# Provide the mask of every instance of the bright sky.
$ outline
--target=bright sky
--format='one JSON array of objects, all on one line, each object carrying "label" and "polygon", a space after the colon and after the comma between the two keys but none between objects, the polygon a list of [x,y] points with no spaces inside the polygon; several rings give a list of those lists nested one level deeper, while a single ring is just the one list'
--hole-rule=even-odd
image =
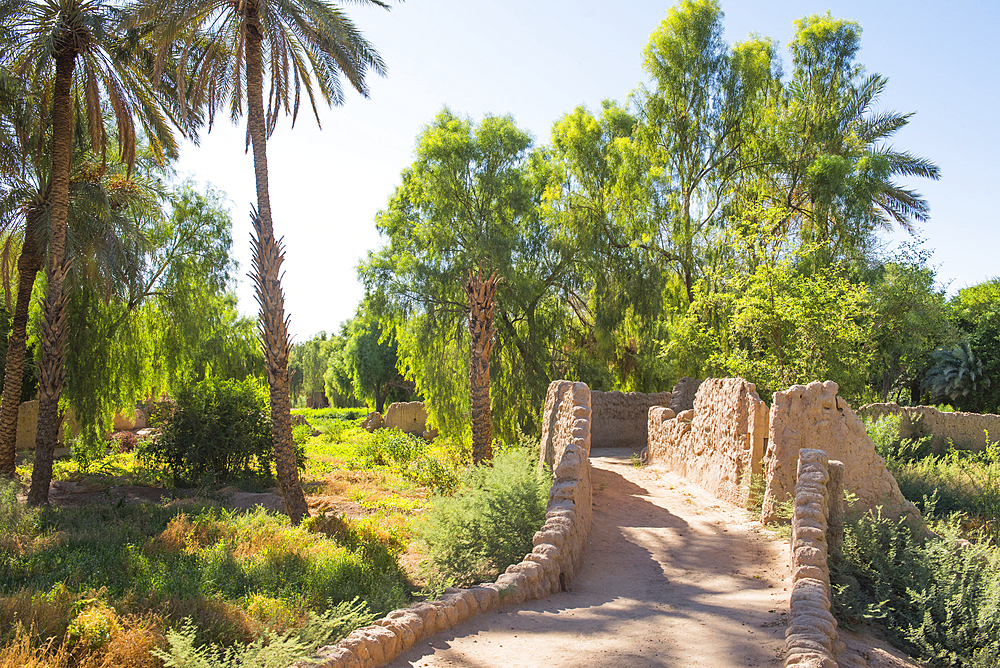
[{"label": "bright sky", "polygon": [[[596,111],[604,98],[623,102],[642,80],[641,53],[670,4],[641,0],[613,3],[582,0],[482,0],[460,3],[453,0],[410,0],[387,11],[346,3],[346,10],[388,63],[388,77],[371,79],[369,100],[351,91],[344,107],[321,110],[322,131],[304,108],[294,129],[283,117],[267,148],[275,232],[284,236],[287,251],[283,284],[294,339],[302,342],[320,330],[332,332],[353,313],[364,291],[355,274],[359,261],[382,244],[373,220],[399,182],[399,172],[412,162],[416,136],[444,105],[478,120],[484,113],[510,114],[542,144],[548,141],[552,123],[581,103]],[[930,201],[932,219],[921,231],[940,280],[950,291],[999,275],[1000,226],[993,205],[1000,152],[997,110],[1000,106],[1000,43],[994,30],[1000,21],[1000,3],[908,1],[723,0],[726,40],[731,43],[755,33],[777,39],[784,49],[792,35],[794,19],[830,9],[835,17],[857,20],[863,29],[860,63],[891,80],[881,105],[900,112],[917,111],[909,126],[897,135],[895,145],[936,161],[944,174],[940,182],[912,182]],[[244,154],[245,125],[233,126],[223,117],[197,147],[184,147],[177,171],[226,192],[233,217],[235,253],[244,276],[250,267],[249,210],[255,198],[251,156]],[[251,282],[245,276],[238,292],[242,313],[256,315]],[[785,70],[790,72],[790,58],[784,53]]]}]

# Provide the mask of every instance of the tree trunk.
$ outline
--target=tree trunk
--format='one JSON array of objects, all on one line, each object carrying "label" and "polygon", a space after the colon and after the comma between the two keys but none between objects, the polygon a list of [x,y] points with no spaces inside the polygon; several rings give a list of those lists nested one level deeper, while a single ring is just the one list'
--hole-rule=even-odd
[{"label": "tree trunk", "polygon": [[73,102],[71,91],[76,54],[72,49],[63,49],[56,58],[56,74],[53,94],[52,127],[51,225],[47,271],[48,281],[47,294],[43,305],[44,322],[41,334],[41,359],[38,376],[39,384],[39,409],[36,439],[36,452],[28,501],[33,506],[47,503],[52,473],[53,457],[60,420],[58,404],[65,377],[64,360],[67,295],[64,286],[69,267],[65,257],[65,241],[69,202],[69,181],[72,152],[73,130]]},{"label": "tree trunk", "polygon": [[34,220],[39,215],[35,209],[28,212],[23,244],[18,262],[18,274],[19,282],[11,330],[9,334],[2,399],[0,406],[0,475],[11,477],[15,475],[17,425],[23,377],[23,369],[26,350],[26,328],[32,291],[36,276],[42,265],[42,259],[38,251],[34,230]]},{"label": "tree trunk", "polygon": [[473,464],[492,460],[492,435],[490,393],[490,358],[494,340],[493,318],[496,288],[500,280],[495,272],[484,281],[481,271],[475,276],[470,272],[466,289],[469,299],[470,365],[470,381],[472,424],[472,444]]},{"label": "tree trunk", "polygon": [[290,345],[287,332],[288,323],[284,313],[283,292],[280,283],[280,269],[284,256],[281,243],[274,238],[270,207],[266,149],[266,125],[263,108],[262,32],[255,3],[250,3],[247,13],[246,64],[248,104],[248,130],[253,150],[257,197],[257,211],[253,219],[255,236],[252,240],[253,252],[253,276],[256,286],[256,297],[260,305],[260,329],[270,391],[270,406],[275,467],[286,510],[294,525],[309,515],[299,479],[292,437],[287,369]]}]

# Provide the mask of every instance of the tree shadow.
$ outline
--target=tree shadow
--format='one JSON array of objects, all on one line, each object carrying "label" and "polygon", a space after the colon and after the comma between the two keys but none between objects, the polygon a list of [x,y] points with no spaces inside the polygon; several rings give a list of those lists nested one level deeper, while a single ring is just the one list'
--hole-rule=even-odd
[{"label": "tree shadow", "polygon": [[[778,665],[779,657],[763,643],[782,638],[784,629],[774,623],[777,615],[746,609],[720,597],[736,591],[770,588],[766,581],[752,576],[761,569],[761,550],[707,521],[694,523],[651,501],[657,494],[614,470],[632,464],[628,452],[603,460],[592,468],[594,511],[592,528],[581,569],[567,591],[547,598],[472,618],[457,627],[424,640],[393,662],[392,666],[413,665],[437,651],[445,651],[449,665],[465,666],[521,664],[542,665],[605,666],[610,661],[617,666],[704,665],[761,666]],[[503,649],[495,648],[496,659],[484,664],[457,647],[455,642],[474,635],[476,643],[487,643],[497,631],[506,638]],[[597,653],[585,652],[584,639],[612,638],[622,641]],[[573,654],[572,661],[540,661],[540,653],[550,652],[560,647]],[[725,663],[691,661],[699,651],[728,658]]]}]

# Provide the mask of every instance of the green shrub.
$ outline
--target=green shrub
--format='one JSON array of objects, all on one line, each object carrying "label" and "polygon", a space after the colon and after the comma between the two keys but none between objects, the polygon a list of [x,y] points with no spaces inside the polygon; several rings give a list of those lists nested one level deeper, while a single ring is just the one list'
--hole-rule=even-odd
[{"label": "green shrub", "polygon": [[273,449],[267,391],[258,379],[249,378],[243,381],[207,379],[185,388],[178,393],[174,407],[162,406],[153,417],[161,432],[146,447],[146,454],[167,466],[179,481],[202,481],[206,476],[219,483],[233,476],[272,476]]},{"label": "green shrub", "polygon": [[516,448],[497,453],[491,465],[471,466],[462,474],[458,488],[453,496],[435,496],[419,530],[420,538],[426,547],[428,580],[432,583],[465,585],[492,578],[512,564],[517,563],[532,549],[532,537],[544,522],[551,476],[538,468],[537,461],[528,451]]},{"label": "green shrub", "polygon": [[434,456],[424,453],[412,462],[405,473],[406,477],[438,494],[447,495],[452,494],[459,483],[459,476],[455,466],[449,464]]},{"label": "green shrub", "polygon": [[943,524],[941,537],[925,539],[904,524],[877,515],[867,514],[847,528],[844,546],[844,562],[833,572],[835,617],[848,627],[864,619],[880,620],[894,640],[920,659],[934,666],[996,665],[985,663],[1000,642],[1000,550],[988,541],[972,544],[960,540],[959,517]]},{"label": "green shrub", "polygon": [[422,439],[402,432],[397,429],[379,429],[372,433],[370,437],[362,441],[355,451],[355,455],[361,467],[370,468],[377,466],[391,466],[404,467],[420,455],[426,444]]},{"label": "green shrub", "polygon": [[869,436],[872,440],[879,455],[889,463],[912,461],[931,455],[933,451],[931,446],[932,436],[927,436],[915,439],[911,438],[904,439],[899,437],[899,429],[902,418],[902,414],[889,414],[878,417],[863,417],[862,421]]}]

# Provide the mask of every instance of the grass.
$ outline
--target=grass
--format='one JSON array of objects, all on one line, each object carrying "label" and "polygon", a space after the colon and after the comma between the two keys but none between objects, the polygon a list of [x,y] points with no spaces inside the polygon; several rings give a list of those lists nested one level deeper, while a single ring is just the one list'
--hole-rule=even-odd
[{"label": "grass", "polygon": [[[348,411],[300,409],[321,434],[300,433],[308,459],[302,478],[314,516],[300,527],[289,526],[286,517],[263,510],[237,511],[222,506],[232,496],[207,487],[198,498],[177,498],[157,504],[113,503],[104,499],[82,507],[28,509],[16,499],[14,485],[0,489],[0,666],[160,666],[185,654],[191,660],[177,665],[221,665],[227,651],[234,665],[249,665],[258,660],[233,647],[282,650],[279,659],[328,643],[377,615],[405,604],[419,587],[413,578],[419,558],[411,542],[414,520],[426,509],[430,492],[449,488],[463,462],[463,451],[442,440],[430,445],[419,439],[383,432],[370,435]],[[103,491],[114,485],[170,486],[172,477],[143,458],[139,447],[115,452],[82,465],[67,456],[56,461],[54,479],[81,483],[90,491]],[[229,481],[237,488],[261,491],[261,481]],[[24,482],[31,476],[30,458],[18,468]]]}]

